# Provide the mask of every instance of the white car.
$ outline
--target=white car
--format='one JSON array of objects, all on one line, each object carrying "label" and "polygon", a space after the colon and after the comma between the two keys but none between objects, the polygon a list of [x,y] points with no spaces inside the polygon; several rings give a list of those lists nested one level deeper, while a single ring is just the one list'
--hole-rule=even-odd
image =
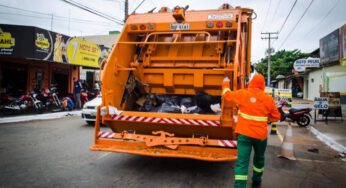
[{"label": "white car", "polygon": [[90,125],[94,125],[96,118],[96,107],[100,105],[101,105],[102,101],[102,96],[100,95],[98,96],[92,100],[88,102],[83,105],[82,114],[82,118]]}]

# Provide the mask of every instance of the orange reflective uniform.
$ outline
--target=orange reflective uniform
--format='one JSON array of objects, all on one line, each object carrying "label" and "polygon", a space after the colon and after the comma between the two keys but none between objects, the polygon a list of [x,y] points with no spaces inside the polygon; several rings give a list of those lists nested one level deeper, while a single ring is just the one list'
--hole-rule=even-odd
[{"label": "orange reflective uniform", "polygon": [[239,109],[238,114],[238,120],[235,132],[246,136],[254,138],[263,140],[267,138],[267,122],[272,121],[274,122],[280,120],[280,114],[276,107],[274,99],[270,96],[264,92],[265,84],[264,78],[261,74],[256,74],[251,81],[248,88],[235,91],[231,91],[229,88],[229,82],[223,82],[222,86],[223,90],[223,96],[226,101],[232,101],[237,104]]}]

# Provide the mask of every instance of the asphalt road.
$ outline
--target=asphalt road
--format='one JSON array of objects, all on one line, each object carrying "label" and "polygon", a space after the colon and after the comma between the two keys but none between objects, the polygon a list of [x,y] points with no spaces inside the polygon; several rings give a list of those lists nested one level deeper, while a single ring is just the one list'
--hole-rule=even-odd
[{"label": "asphalt road", "polygon": [[[114,153],[91,152],[87,149],[93,143],[93,127],[87,125],[78,117],[68,117],[56,120],[27,122],[23,123],[0,124],[0,187],[121,187],[131,188],[136,187],[209,187],[233,187],[233,170],[235,163],[229,162],[215,163],[185,159],[163,158],[154,158]],[[335,158],[336,154],[312,137],[306,129],[294,128],[294,133],[297,137],[296,149],[295,153],[300,160],[293,161],[277,158],[280,144],[276,136],[271,136],[266,155],[266,165],[263,183],[263,187],[284,188],[300,187],[304,188],[335,187],[345,187],[346,183],[345,173],[346,169],[346,163]],[[305,150],[312,147],[318,148],[320,153],[312,153]],[[279,131],[284,132],[286,127],[280,127]]]}]

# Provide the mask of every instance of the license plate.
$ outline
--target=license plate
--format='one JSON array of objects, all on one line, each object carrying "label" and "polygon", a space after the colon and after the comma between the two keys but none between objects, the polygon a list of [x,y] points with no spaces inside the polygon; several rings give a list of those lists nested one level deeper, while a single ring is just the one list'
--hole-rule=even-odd
[{"label": "license plate", "polygon": [[172,23],[170,26],[170,30],[190,30],[189,23]]}]

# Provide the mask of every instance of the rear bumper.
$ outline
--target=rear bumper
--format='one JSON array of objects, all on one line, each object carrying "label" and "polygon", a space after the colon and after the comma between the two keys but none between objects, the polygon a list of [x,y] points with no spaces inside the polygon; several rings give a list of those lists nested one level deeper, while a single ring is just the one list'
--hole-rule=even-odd
[{"label": "rear bumper", "polygon": [[237,160],[237,149],[225,148],[215,147],[197,146],[181,145],[176,149],[169,149],[162,146],[153,147],[149,147],[143,142],[139,142],[119,140],[98,140],[96,144],[90,147],[90,150],[95,151],[117,152],[122,153],[155,157],[164,157],[183,158],[187,158],[199,160],[219,162],[224,161],[233,161]]}]

